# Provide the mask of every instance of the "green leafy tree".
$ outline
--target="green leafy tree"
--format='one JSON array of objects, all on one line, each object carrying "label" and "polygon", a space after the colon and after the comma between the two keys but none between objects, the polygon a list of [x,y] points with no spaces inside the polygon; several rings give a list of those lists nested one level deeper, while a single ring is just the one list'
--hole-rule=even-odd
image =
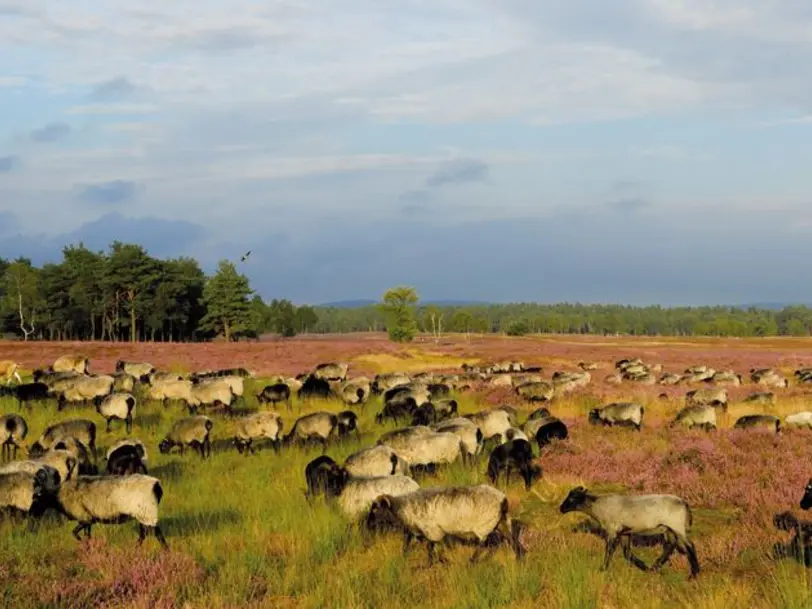
[{"label": "green leafy tree", "polygon": [[38,312],[43,308],[44,302],[40,295],[38,281],[38,272],[27,259],[19,259],[7,266],[3,276],[5,300],[5,310],[13,311],[17,314],[18,327],[26,341],[35,333]]},{"label": "green leafy tree", "polygon": [[416,305],[419,299],[415,289],[407,286],[398,286],[385,291],[380,308],[387,318],[387,329],[390,340],[394,342],[411,342],[418,330],[415,315]]},{"label": "green leafy tree", "polygon": [[271,324],[271,328],[280,335],[284,337],[291,337],[296,335],[297,331],[297,327],[296,308],[291,302],[285,299],[279,300],[274,299],[269,306],[270,312]]},{"label": "green leafy tree", "polygon": [[207,310],[201,321],[201,328],[223,336],[226,341],[231,341],[235,336],[252,330],[252,317],[250,299],[252,292],[247,277],[237,272],[235,265],[226,259],[219,262],[217,273],[207,281],[203,290],[203,302]]},{"label": "green leafy tree", "polygon": [[305,305],[297,308],[295,316],[297,332],[306,333],[314,328],[319,323],[319,318],[312,306]]}]

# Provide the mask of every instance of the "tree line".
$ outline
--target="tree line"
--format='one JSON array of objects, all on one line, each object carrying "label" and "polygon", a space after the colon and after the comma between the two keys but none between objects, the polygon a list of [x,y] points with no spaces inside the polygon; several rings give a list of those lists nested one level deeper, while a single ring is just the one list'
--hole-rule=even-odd
[{"label": "tree line", "polygon": [[61,261],[37,267],[28,259],[0,260],[0,327],[4,335],[31,340],[183,341],[201,341],[220,337],[226,340],[253,338],[267,332],[276,332],[284,336],[310,331],[319,319],[309,306],[297,307],[285,299],[266,302],[252,290],[246,276],[238,272],[234,263],[223,259],[210,277],[205,274],[196,260],[186,257],[165,260],[152,257],[141,245],[115,242],[105,251],[92,251],[81,243],[63,248]]},{"label": "tree line", "polygon": [[266,301],[254,292],[247,277],[231,261],[221,260],[216,271],[207,276],[194,258],[157,259],[139,245],[114,241],[106,251],[92,251],[82,244],[65,246],[61,261],[37,267],[26,258],[0,259],[0,328],[5,336],[33,340],[190,341],[252,339],[269,332],[288,337],[303,333],[387,332],[393,341],[408,342],[420,331],[438,337],[447,332],[469,334],[502,333],[515,336],[538,333],[622,335],[751,337],[756,336],[810,336],[812,332],[812,310],[804,306],[789,306],[781,310],[716,306],[684,307],[522,303],[469,306],[444,306],[421,304],[416,289],[401,285],[386,291],[378,304],[351,308],[296,305],[284,298]]}]

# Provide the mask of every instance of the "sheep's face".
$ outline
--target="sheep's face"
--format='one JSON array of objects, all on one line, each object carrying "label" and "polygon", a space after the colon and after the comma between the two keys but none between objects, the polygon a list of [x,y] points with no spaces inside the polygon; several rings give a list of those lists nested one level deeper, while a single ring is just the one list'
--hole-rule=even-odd
[{"label": "sheep's face", "polygon": [[169,439],[165,439],[160,442],[158,446],[160,453],[164,454],[168,454],[173,445]]},{"label": "sheep's face", "polygon": [[391,498],[385,495],[375,500],[372,504],[366,519],[366,525],[369,530],[382,532],[381,531],[391,530],[401,528],[398,519],[391,505]]},{"label": "sheep's face", "polygon": [[37,441],[29,448],[28,452],[29,456],[35,457],[40,455],[44,453],[44,448],[41,443]]},{"label": "sheep's face", "polygon": [[812,478],[810,478],[805,488],[805,493],[802,498],[800,502],[800,507],[804,510],[808,510],[812,505]]},{"label": "sheep's face", "polygon": [[597,408],[590,411],[588,419],[590,424],[597,424],[601,422],[600,412]]},{"label": "sheep's face", "polygon": [[590,496],[585,488],[580,486],[571,490],[560,506],[559,511],[563,514],[584,509],[592,503]]}]

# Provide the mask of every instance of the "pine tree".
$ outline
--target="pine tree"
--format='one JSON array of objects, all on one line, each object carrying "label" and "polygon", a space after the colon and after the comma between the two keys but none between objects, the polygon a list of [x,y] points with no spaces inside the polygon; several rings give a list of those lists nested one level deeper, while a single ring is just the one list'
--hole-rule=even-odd
[{"label": "pine tree", "polygon": [[250,300],[252,293],[247,277],[238,273],[234,264],[226,260],[221,260],[216,274],[207,281],[203,291],[203,302],[206,307],[206,312],[201,321],[201,328],[215,332],[219,335],[223,335],[226,341],[231,341],[236,334],[251,331],[254,320]]}]

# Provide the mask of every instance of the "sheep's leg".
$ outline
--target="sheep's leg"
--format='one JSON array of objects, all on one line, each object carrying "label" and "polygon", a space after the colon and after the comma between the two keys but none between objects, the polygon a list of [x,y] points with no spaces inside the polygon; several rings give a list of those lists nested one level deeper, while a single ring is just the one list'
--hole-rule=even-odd
[{"label": "sheep's leg", "polygon": [[619,542],[617,535],[613,534],[607,534],[604,559],[601,571],[605,571],[608,570],[610,562]]},{"label": "sheep's leg", "polygon": [[[624,554],[624,558],[642,571],[648,571],[649,569],[645,562],[632,552],[631,541],[631,537],[627,536],[623,536],[621,539],[621,546]],[[654,570],[654,566],[650,569]]]},{"label": "sheep's leg", "polygon": [[204,456],[210,457],[211,455],[211,444],[209,436],[207,435],[204,441],[203,446],[203,450],[205,451],[205,455]]},{"label": "sheep's leg", "polygon": [[133,420],[131,413],[130,413],[125,420],[126,426],[126,432],[128,435],[131,433]]},{"label": "sheep's leg", "polygon": [[164,549],[168,549],[168,545],[159,525],[156,525],[153,529],[155,535],[161,545]]},{"label": "sheep's leg", "polygon": [[402,552],[405,557],[409,552],[411,548],[411,544],[414,539],[414,535],[409,531],[404,531],[404,539]]},{"label": "sheep's leg", "polygon": [[81,541],[81,537],[80,534],[82,530],[86,530],[88,540],[90,537],[90,531],[91,525],[88,523],[79,523],[74,529],[72,533],[77,540]]},{"label": "sheep's leg", "polygon": [[700,573],[700,568],[694,544],[686,538],[683,538],[678,540],[677,550],[687,557],[690,567],[690,574],[689,579],[693,579]]},{"label": "sheep's leg", "polygon": [[113,419],[108,418],[106,421],[106,432],[109,433],[111,432],[111,420]]}]

